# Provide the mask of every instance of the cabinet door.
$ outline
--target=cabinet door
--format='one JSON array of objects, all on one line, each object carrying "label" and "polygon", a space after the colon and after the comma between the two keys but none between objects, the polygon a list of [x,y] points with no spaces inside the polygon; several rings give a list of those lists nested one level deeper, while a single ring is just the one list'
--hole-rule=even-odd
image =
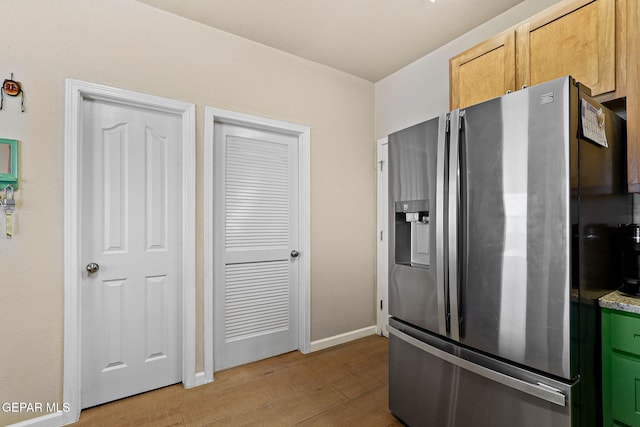
[{"label": "cabinet door", "polygon": [[611,360],[612,368],[611,372],[612,376],[612,415],[615,420],[622,422],[631,426],[636,426],[640,425],[640,360],[631,358],[625,355],[613,354]]},{"label": "cabinet door", "polygon": [[615,62],[615,17],[615,0],[575,0],[562,2],[537,15],[517,29],[517,87],[524,85],[530,86],[566,75],[571,75],[591,89],[594,96],[615,90],[616,77]]},{"label": "cabinet door", "polygon": [[461,108],[502,95],[509,91],[515,90],[515,33],[511,30],[498,35],[450,59],[450,105],[451,109]]}]

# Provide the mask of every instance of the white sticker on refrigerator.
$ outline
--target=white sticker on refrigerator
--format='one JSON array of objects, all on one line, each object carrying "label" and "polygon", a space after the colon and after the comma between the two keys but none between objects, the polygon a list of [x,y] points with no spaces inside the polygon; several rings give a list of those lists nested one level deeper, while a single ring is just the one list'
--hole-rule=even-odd
[{"label": "white sticker on refrigerator", "polygon": [[582,125],[581,127],[583,137],[601,146],[608,148],[607,138],[606,137],[605,114],[601,108],[597,108],[586,100],[581,98],[581,121]]}]

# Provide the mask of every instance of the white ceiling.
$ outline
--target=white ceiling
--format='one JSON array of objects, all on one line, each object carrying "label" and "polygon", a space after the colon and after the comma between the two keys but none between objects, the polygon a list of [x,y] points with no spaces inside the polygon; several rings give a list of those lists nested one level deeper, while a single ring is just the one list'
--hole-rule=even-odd
[{"label": "white ceiling", "polygon": [[415,0],[137,0],[152,6],[254,41],[346,72],[375,82],[403,67],[519,3],[524,0]]}]

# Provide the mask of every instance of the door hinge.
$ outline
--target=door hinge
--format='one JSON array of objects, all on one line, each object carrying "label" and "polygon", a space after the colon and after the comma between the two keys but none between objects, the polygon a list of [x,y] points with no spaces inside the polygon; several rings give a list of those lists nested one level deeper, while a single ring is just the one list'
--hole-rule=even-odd
[{"label": "door hinge", "polygon": [[383,310],[383,301],[381,298],[380,303],[380,310]]},{"label": "door hinge", "polygon": [[383,241],[383,230],[381,230],[380,233],[380,241]]},{"label": "door hinge", "polygon": [[380,165],[380,172],[383,172],[383,167],[385,162],[381,160],[381,161],[376,162]]}]

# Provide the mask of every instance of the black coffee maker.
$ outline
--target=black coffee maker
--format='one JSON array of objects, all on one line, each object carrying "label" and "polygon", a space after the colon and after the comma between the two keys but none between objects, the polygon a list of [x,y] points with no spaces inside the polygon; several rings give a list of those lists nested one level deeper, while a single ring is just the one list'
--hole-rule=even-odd
[{"label": "black coffee maker", "polygon": [[620,227],[622,248],[622,285],[618,291],[629,295],[640,296],[640,224],[627,224]]}]

